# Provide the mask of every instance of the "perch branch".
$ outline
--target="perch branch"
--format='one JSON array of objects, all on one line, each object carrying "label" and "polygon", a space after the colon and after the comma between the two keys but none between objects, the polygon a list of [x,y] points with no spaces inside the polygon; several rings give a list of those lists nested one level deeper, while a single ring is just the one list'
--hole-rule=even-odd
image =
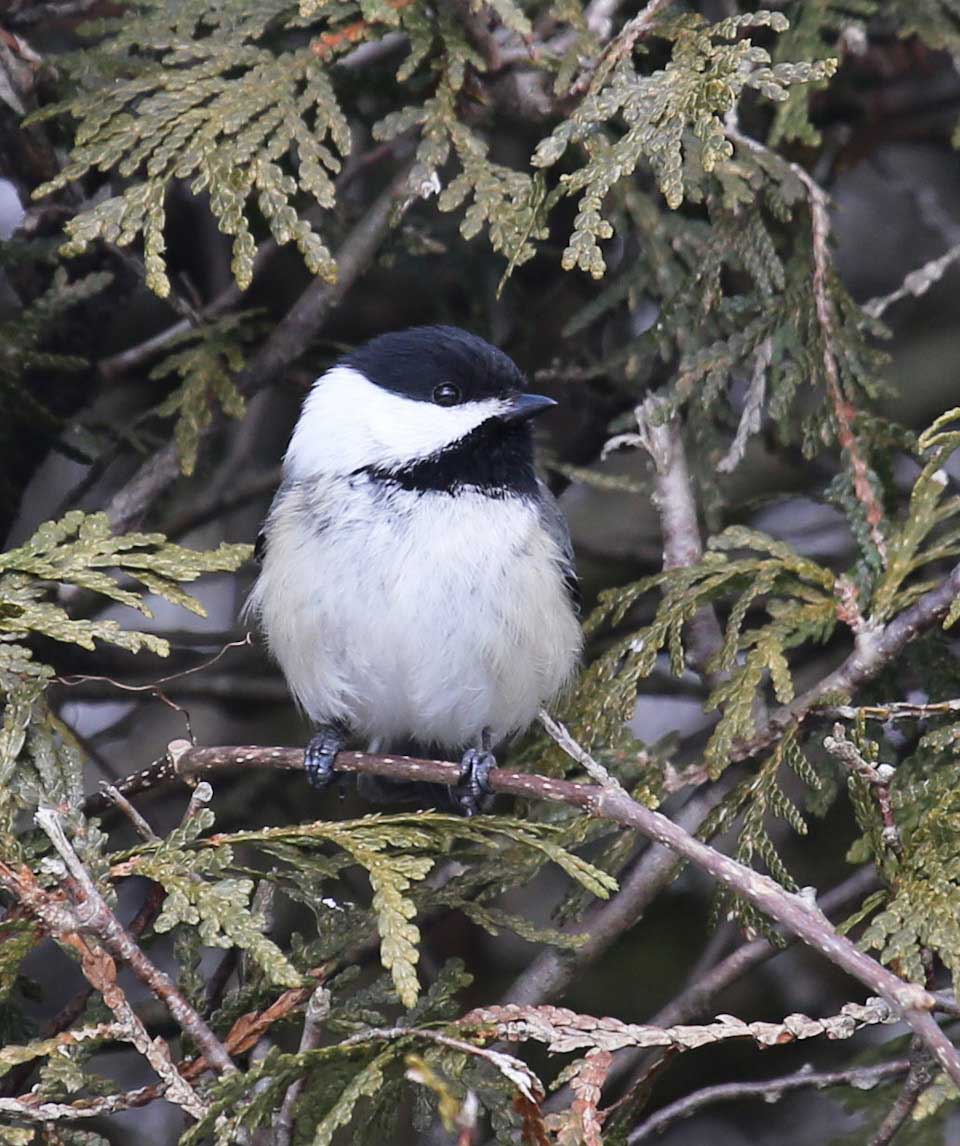
[{"label": "perch branch", "polygon": [[[568,805],[595,817],[622,824],[659,843],[719,881],[880,996],[906,1021],[951,1078],[960,1085],[960,1055],[931,1015],[937,1000],[921,986],[904,982],[834,930],[815,902],[787,891],[772,879],[743,865],[698,840],[662,814],[642,806],[621,790],[494,768],[489,779],[495,792]],[[234,767],[302,770],[303,750],[273,747],[201,748],[179,740],[170,746],[167,768],[171,777],[196,778]],[[337,770],[387,776],[391,778],[451,785],[458,783],[459,765],[399,756],[344,752],[337,757]]]}]

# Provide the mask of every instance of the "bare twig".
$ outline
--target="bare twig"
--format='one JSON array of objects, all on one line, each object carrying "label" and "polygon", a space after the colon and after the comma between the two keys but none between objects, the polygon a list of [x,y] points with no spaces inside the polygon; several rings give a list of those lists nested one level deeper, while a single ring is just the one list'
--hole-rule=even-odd
[{"label": "bare twig", "polygon": [[569,757],[581,765],[595,783],[624,791],[619,781],[609,773],[607,769],[592,758],[578,743],[562,723],[553,719],[545,710],[541,709],[537,717],[547,733]]},{"label": "bare twig", "polygon": [[[925,989],[901,980],[835,931],[818,907],[805,896],[792,894],[770,879],[704,844],[662,814],[642,806],[620,790],[494,768],[489,779],[494,791],[578,807],[590,815],[628,826],[663,845],[725,885],[888,1002],[901,1015],[954,1081],[960,1083],[960,1055],[930,1014],[937,1002]],[[296,770],[303,769],[303,752],[295,749],[246,747],[240,748],[195,748],[182,741],[170,745],[170,773],[184,777],[209,774],[227,767],[261,767]],[[343,752],[337,757],[337,770],[389,776],[394,779],[421,781],[450,786],[458,783],[459,765],[399,756]]]},{"label": "bare twig", "polygon": [[890,306],[908,296],[921,297],[934,285],[941,280],[949,268],[960,259],[960,243],[953,246],[942,255],[925,263],[907,274],[899,287],[889,294],[872,298],[863,305],[862,309],[874,318],[880,318]]},{"label": "bare twig", "polygon": [[929,719],[956,713],[960,714],[960,698],[927,703],[895,702],[860,706],[842,705],[825,707],[818,710],[818,714],[831,719],[857,720],[861,718],[884,721],[894,721],[902,719]]},{"label": "bare twig", "polygon": [[632,1131],[627,1140],[630,1146],[653,1138],[678,1120],[689,1117],[706,1106],[719,1103],[758,1098],[768,1103],[777,1101],[782,1095],[797,1090],[838,1086],[851,1086],[861,1089],[869,1088],[909,1070],[909,1060],[901,1059],[873,1066],[826,1072],[817,1072],[805,1068],[790,1075],[758,1082],[737,1082],[714,1085],[693,1092],[661,1109]]},{"label": "bare twig", "polygon": [[829,753],[846,765],[851,772],[862,777],[873,790],[883,824],[883,842],[898,857],[903,854],[903,845],[891,798],[890,787],[895,775],[895,769],[889,764],[875,765],[866,760],[853,742],[847,739],[842,725],[836,724],[832,735],[824,738],[824,746]]},{"label": "bare twig", "polygon": [[106,797],[119,808],[130,821],[141,838],[155,843],[159,838],[145,818],[114,785],[105,782],[101,784],[101,789]]},{"label": "bare twig", "polygon": [[[236,381],[239,389],[248,395],[265,386],[300,356],[317,334],[327,318],[359,276],[366,270],[389,233],[398,213],[404,211],[412,200],[408,184],[409,164],[401,172],[369,207],[345,240],[337,255],[338,277],[335,283],[314,279],[284,318],[278,324]],[[105,509],[116,531],[121,532],[140,520],[154,500],[179,477],[180,471],[175,443],[170,443],[142,465],[130,481],[114,497]],[[207,439],[221,423],[215,417],[201,435]]]}]

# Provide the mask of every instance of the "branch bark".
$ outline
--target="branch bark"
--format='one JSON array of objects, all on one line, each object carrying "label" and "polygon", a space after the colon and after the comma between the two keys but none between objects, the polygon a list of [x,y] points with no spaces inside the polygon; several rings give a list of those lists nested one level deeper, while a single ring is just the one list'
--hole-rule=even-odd
[{"label": "branch bark", "polygon": [[[884,513],[871,481],[869,468],[854,427],[857,410],[844,394],[836,357],[835,313],[829,290],[831,263],[829,251],[830,221],[827,194],[803,167],[776,156],[777,161],[786,164],[803,185],[806,192],[811,214],[811,231],[813,254],[813,291],[818,324],[821,336],[821,354],[827,391],[833,411],[838,442],[848,456],[855,495],[862,506],[873,542],[882,558],[886,560],[886,541],[882,529]],[[753,150],[773,154],[762,144],[730,125],[726,133],[735,141]]]},{"label": "branch bark", "polygon": [[162,1093],[194,1118],[201,1119],[207,1110],[196,1091],[179,1073],[166,1043],[160,1038],[152,1038],[117,982],[117,970],[114,960],[104,945],[81,933],[83,925],[76,912],[65,900],[43,889],[28,868],[13,869],[0,861],[0,884],[33,914],[49,934],[78,954],[84,975],[94,989],[98,991],[124,1031],[124,1037],[134,1045],[158,1075],[163,1086],[149,1089],[156,1095]]}]

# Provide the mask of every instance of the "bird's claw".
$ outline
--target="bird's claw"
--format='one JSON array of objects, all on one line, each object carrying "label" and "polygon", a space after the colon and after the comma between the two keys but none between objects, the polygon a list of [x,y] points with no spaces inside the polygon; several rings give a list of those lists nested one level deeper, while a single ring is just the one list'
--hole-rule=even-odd
[{"label": "bird's claw", "polygon": [[335,777],[335,762],[337,756],[344,746],[346,736],[338,729],[331,726],[323,726],[317,730],[306,746],[304,763],[308,780],[312,787],[323,792],[331,783]]},{"label": "bird's claw", "polygon": [[494,793],[489,780],[490,771],[496,766],[496,759],[492,752],[479,748],[470,748],[462,757],[458,782],[451,790],[451,794],[460,812],[466,817],[472,817],[487,810],[492,802]]}]

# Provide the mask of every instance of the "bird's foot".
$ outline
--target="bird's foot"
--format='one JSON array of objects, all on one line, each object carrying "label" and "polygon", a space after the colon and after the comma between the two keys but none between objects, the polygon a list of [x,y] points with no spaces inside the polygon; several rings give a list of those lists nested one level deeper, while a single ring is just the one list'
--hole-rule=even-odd
[{"label": "bird's foot", "polygon": [[305,751],[305,758],[304,762],[308,780],[312,787],[323,792],[335,778],[335,763],[337,755],[342,751],[347,738],[341,729],[329,725],[320,727],[309,741]]},{"label": "bird's foot", "polygon": [[489,776],[492,769],[496,767],[496,757],[485,746],[481,748],[470,748],[461,758],[459,782],[451,788],[451,794],[456,805],[463,816],[472,817],[487,810],[491,805],[494,793],[489,781]]}]

